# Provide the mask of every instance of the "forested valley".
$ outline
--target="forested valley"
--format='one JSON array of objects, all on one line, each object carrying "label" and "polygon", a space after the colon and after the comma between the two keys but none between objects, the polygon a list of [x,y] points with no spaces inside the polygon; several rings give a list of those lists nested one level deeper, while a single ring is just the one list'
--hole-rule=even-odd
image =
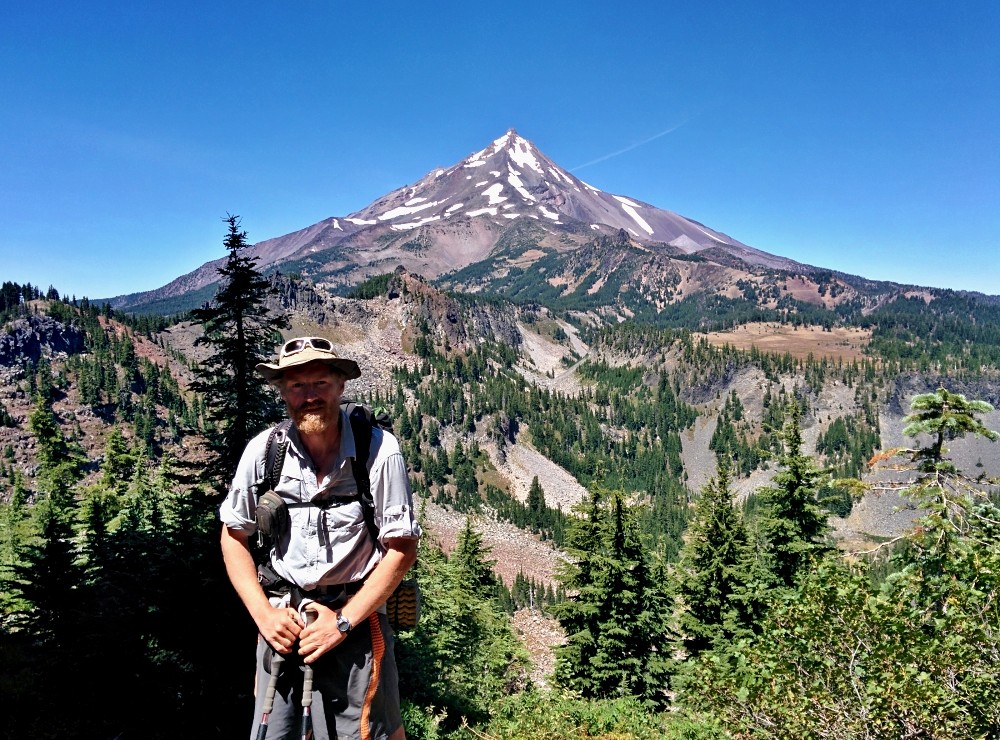
[{"label": "forested valley", "polygon": [[[1000,514],[996,470],[965,446],[997,440],[989,425],[999,393],[995,308],[986,305],[978,325],[961,319],[969,309],[958,296],[927,309],[903,300],[864,317],[872,341],[861,359],[794,355],[713,344],[687,324],[609,323],[533,303],[445,296],[424,285],[419,296],[395,274],[373,279],[336,304],[343,310],[325,326],[280,295],[296,278],[266,279],[241,252],[240,233],[232,222],[222,286],[213,304],[171,317],[125,314],[57,291],[5,282],[0,296],[0,653],[5,738],[246,738],[252,711],[254,627],[226,579],[219,551],[217,508],[241,444],[282,415],[276,399],[256,377],[238,389],[234,367],[250,368],[296,327],[341,332],[361,305],[408,301],[424,310],[405,328],[402,355],[357,396],[390,414],[424,517],[432,505],[462,518],[454,544],[424,536],[415,570],[422,592],[421,622],[396,638],[408,737],[513,740],[543,738],[1000,738]],[[431,296],[515,316],[522,327],[567,350],[561,363],[544,371],[529,367],[524,347],[488,333],[458,342],[428,308]],[[528,571],[504,581],[479,525],[501,521],[550,546],[560,565],[553,580]],[[518,445],[529,447],[574,478],[585,493],[571,505],[554,502],[536,477],[522,500],[497,468]],[[911,514],[908,527],[845,544],[834,527],[870,496],[897,496]],[[527,610],[559,624],[552,674],[538,681],[512,616]],[[766,320],[801,322],[794,309]],[[893,408],[897,427],[888,435],[884,416]],[[234,343],[233,322],[241,322],[242,346]],[[570,390],[545,381],[572,378]],[[180,344],[181,327],[198,340]]]}]

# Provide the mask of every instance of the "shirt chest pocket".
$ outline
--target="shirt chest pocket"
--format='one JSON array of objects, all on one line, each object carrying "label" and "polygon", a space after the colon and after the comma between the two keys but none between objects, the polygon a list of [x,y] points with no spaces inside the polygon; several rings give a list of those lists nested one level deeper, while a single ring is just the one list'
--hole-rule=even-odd
[{"label": "shirt chest pocket", "polygon": [[316,530],[321,546],[337,549],[342,547],[346,550],[352,550],[360,537],[367,536],[363,507],[360,501],[355,498],[341,499],[335,497],[333,503],[317,509],[316,523]]}]

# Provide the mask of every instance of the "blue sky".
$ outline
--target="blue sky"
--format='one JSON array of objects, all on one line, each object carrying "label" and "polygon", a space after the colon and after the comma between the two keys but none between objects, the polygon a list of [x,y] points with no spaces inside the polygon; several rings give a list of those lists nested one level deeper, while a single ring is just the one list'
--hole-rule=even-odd
[{"label": "blue sky", "polygon": [[151,289],[224,254],[225,214],[239,214],[252,242],[288,233],[330,216],[343,216],[440,166],[451,165],[514,127],[554,161],[596,187],[677,212],[763,250],[812,264],[879,279],[1000,294],[1000,5],[993,1],[773,2],[522,2],[323,2],[21,3],[5,1],[0,39],[0,278],[97,298]]}]

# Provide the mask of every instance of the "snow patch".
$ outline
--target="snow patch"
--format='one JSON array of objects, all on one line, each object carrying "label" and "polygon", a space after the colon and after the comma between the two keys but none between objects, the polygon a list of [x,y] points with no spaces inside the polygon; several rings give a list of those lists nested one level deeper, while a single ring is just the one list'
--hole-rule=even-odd
[{"label": "snow patch", "polygon": [[600,231],[599,230],[601,229],[601,226],[597,224],[591,224],[590,227],[591,229]]},{"label": "snow patch", "polygon": [[414,197],[404,203],[404,206],[412,206],[418,203],[428,200],[424,197]]},{"label": "snow patch", "polygon": [[654,231],[649,225],[638,213],[636,209],[642,207],[625,198],[617,195],[613,197],[621,203],[624,211],[633,218],[638,225],[649,235],[653,235]]},{"label": "snow patch", "polygon": [[485,214],[496,216],[498,208],[492,207],[487,207],[480,209],[466,212],[466,215],[470,217],[474,217]]},{"label": "snow patch", "polygon": [[517,218],[521,215],[517,213],[507,213],[503,214],[503,216],[508,219],[513,219]]},{"label": "snow patch", "polygon": [[479,161],[475,161],[469,160],[462,166],[468,168],[479,167],[485,165],[486,161],[483,160]]},{"label": "snow patch", "polygon": [[458,203],[449,207],[449,208],[444,212],[449,214],[459,209],[463,206],[463,203]]},{"label": "snow patch", "polygon": [[564,173],[557,168],[553,167],[550,167],[549,170],[555,177],[557,180],[562,181],[568,184],[572,184],[571,179]]},{"label": "snow patch", "polygon": [[516,189],[526,201],[536,202],[536,198],[525,188],[518,174],[513,168],[509,168],[508,183]]},{"label": "snow patch", "polygon": [[[416,206],[409,207],[405,206],[401,206],[390,210],[379,216],[379,220],[388,220],[402,216],[418,212],[437,205],[439,202],[433,201]],[[426,200],[424,199],[414,199],[417,200]]]},{"label": "snow patch", "polygon": [[676,247],[687,253],[692,253],[701,249],[701,245],[694,241],[690,236],[684,234],[667,243],[672,246]]},{"label": "snow patch", "polygon": [[347,221],[351,223],[358,225],[369,225],[376,224],[378,220],[369,220],[357,218],[350,217],[345,219]]},{"label": "snow patch", "polygon": [[490,156],[497,154],[503,147],[507,145],[509,136],[508,137],[509,132],[492,142]]},{"label": "snow patch", "polygon": [[561,223],[559,220],[559,214],[548,210],[544,205],[539,205],[539,209],[544,216],[552,220],[556,223]]},{"label": "snow patch", "polygon": [[616,195],[612,195],[613,198],[626,205],[636,208],[641,207],[640,205],[624,197]]},{"label": "snow patch", "polygon": [[508,199],[506,198],[508,197],[499,195],[503,189],[503,183],[496,183],[482,192],[482,195],[487,196],[489,200],[488,201],[491,206],[496,205]]},{"label": "snow patch", "polygon": [[425,223],[441,219],[439,215],[433,215],[413,222],[402,224],[393,224],[390,228],[394,230],[401,231],[411,230],[411,229],[416,228]]},{"label": "snow patch", "polygon": [[332,225],[333,228],[339,230],[343,231],[343,229],[340,224],[338,219],[334,219]]},{"label": "snow patch", "polygon": [[714,241],[721,244],[726,242],[715,235],[711,233],[697,224],[691,222],[693,225],[705,234]]},{"label": "snow patch", "polygon": [[520,137],[516,137],[508,152],[512,160],[522,167],[528,166],[537,173],[542,174],[543,170],[532,150],[530,143]]}]

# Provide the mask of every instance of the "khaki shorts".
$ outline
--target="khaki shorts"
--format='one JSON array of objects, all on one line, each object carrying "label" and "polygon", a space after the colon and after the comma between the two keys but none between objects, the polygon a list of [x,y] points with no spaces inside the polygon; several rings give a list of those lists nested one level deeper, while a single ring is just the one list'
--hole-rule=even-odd
[{"label": "khaki shorts", "polygon": [[[384,614],[375,613],[365,622],[354,627],[343,642],[313,663],[312,723],[315,740],[385,740],[402,725],[393,635]],[[293,652],[282,662],[267,730],[267,740],[298,739],[301,731],[303,664]],[[255,740],[262,717],[264,699],[270,677],[269,673],[271,649],[263,639],[258,638],[256,701],[250,739]]]}]

